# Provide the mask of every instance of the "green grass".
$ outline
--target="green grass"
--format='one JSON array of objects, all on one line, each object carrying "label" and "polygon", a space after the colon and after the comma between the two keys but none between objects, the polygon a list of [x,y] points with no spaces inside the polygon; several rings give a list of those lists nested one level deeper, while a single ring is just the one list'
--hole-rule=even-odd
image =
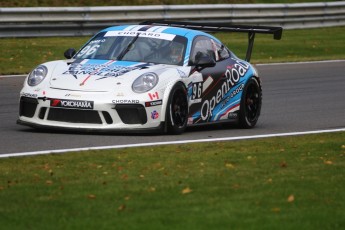
[{"label": "green grass", "polygon": [[[338,133],[244,141],[165,146],[70,153],[69,154],[0,159],[0,229],[173,229],[345,229],[343,214],[345,209],[344,180],[345,132]],[[252,58],[253,63],[319,60],[344,59],[344,27],[284,31],[282,41],[276,41],[266,35],[257,35]],[[26,73],[39,63],[63,58],[63,52],[70,47],[79,47],[89,39],[83,36],[72,38],[26,38],[0,39],[4,48],[0,55],[0,74]],[[216,34],[222,40],[242,58],[248,41],[244,34]]]},{"label": "green grass", "polygon": [[[263,35],[257,34],[252,57],[252,63],[262,63],[283,62],[345,59],[345,53],[343,52],[345,47],[344,42],[345,38],[344,27],[297,30],[284,30],[282,40],[273,40],[272,35]],[[0,39],[4,48],[0,54],[0,74],[21,74],[30,72],[35,66],[41,63],[52,60],[64,59],[63,52],[67,49],[72,47],[77,49],[90,38],[88,37],[55,37],[51,38],[10,38]],[[215,35],[231,48],[239,57],[244,58],[247,45],[247,35],[235,33],[219,33]]]},{"label": "green grass", "polygon": [[63,59],[65,59],[63,54],[66,49],[74,47],[78,49],[80,47],[87,41],[88,41],[89,37],[50,37],[48,38],[6,38],[0,39],[1,42],[5,48],[3,50],[0,54],[0,74],[21,74],[30,72],[34,68],[39,64],[48,61]]},{"label": "green grass", "polygon": [[345,220],[343,214],[345,209],[344,180],[345,132],[338,133],[244,141],[165,146],[70,153],[66,154],[0,159],[0,220],[2,229],[171,229],[345,229]]},{"label": "green grass", "polygon": [[[73,1],[65,0],[2,0],[0,3],[0,7],[26,7],[49,6],[47,7],[54,6],[109,6],[132,5],[169,5],[192,4],[228,4],[263,3],[299,3],[302,1],[296,0],[196,0],[135,0],[128,0],[124,1],[114,0],[96,0],[98,1],[90,0],[77,0]],[[316,0],[304,0],[301,2],[316,2]],[[328,2],[333,0],[322,0],[322,2]]]},{"label": "green grass", "polygon": [[[252,56],[252,63],[258,63],[287,62],[304,61],[332,60],[337,59],[345,59],[345,54],[343,51],[345,48],[345,33],[343,33],[345,27],[334,27],[330,28],[307,29],[297,30],[284,30],[283,35],[281,40],[275,40],[269,35],[257,34],[255,40]],[[223,33],[216,36],[220,39],[232,50],[240,57],[244,58],[247,45],[247,34],[238,34],[230,35]]]}]

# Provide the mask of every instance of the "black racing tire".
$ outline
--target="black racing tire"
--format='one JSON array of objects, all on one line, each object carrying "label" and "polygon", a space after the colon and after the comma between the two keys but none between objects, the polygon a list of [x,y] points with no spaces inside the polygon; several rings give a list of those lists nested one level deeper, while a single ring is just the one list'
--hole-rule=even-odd
[{"label": "black racing tire", "polygon": [[248,129],[253,128],[256,124],[260,115],[262,103],[262,91],[258,81],[254,76],[247,81],[243,91],[240,105],[239,120],[239,126],[242,128]]},{"label": "black racing tire", "polygon": [[167,106],[166,113],[166,125],[167,125],[166,129],[168,134],[182,134],[185,130],[187,126],[188,114],[188,108],[187,91],[184,85],[180,82],[178,82],[171,90]]}]

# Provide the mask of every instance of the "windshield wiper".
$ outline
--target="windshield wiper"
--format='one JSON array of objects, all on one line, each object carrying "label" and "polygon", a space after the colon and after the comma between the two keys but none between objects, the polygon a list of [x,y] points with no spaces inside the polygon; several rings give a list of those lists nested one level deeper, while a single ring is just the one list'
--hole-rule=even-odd
[{"label": "windshield wiper", "polygon": [[131,48],[134,43],[135,43],[138,38],[140,34],[138,32],[137,34],[131,41],[127,46],[119,55],[116,59],[118,60],[122,60],[122,59],[127,53]]}]

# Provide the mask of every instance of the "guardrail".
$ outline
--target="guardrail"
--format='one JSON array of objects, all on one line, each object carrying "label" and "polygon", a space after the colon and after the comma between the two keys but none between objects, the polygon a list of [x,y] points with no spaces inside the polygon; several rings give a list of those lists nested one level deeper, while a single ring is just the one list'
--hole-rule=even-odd
[{"label": "guardrail", "polygon": [[141,21],[153,19],[180,20],[188,21],[232,23],[232,24],[281,26],[285,29],[308,28],[339,26],[345,26],[345,1],[337,1],[335,2],[303,3],[291,4],[229,4],[195,5],[164,5],[142,6],[124,6],[102,7],[54,7],[0,8],[0,37],[26,37],[49,36],[70,36],[91,35],[103,28],[108,26],[129,23],[137,24]]}]

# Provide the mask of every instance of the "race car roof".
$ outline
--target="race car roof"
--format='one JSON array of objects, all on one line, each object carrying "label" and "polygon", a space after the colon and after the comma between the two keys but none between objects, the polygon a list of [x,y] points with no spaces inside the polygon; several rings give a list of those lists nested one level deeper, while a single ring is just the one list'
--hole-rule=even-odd
[{"label": "race car roof", "polygon": [[188,34],[199,35],[207,35],[203,31],[199,31],[186,28],[174,27],[169,26],[153,25],[122,25],[120,26],[115,26],[104,29],[103,31],[142,31],[149,32],[164,33],[185,36]]},{"label": "race car roof", "polygon": [[245,60],[250,62],[252,52],[253,48],[255,35],[256,33],[267,34],[273,34],[273,38],[276,40],[280,40],[282,36],[283,27],[264,26],[260,26],[236,25],[224,23],[199,23],[176,21],[161,20],[156,21],[155,19],[150,21],[146,21],[141,23],[141,24],[161,26],[172,26],[182,28],[186,28],[198,31],[213,32],[233,32],[248,33],[248,45]]}]

